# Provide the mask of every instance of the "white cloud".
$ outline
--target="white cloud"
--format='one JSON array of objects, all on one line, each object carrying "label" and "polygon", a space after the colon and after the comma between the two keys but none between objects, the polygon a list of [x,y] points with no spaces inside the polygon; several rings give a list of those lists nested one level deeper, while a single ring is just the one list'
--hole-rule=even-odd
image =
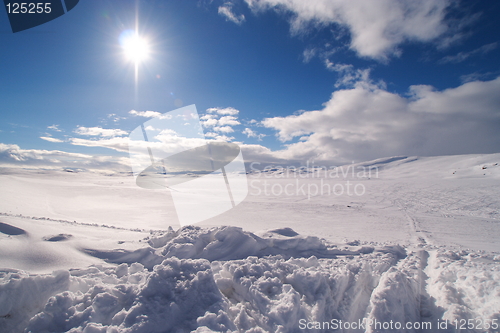
[{"label": "white cloud", "polygon": [[215,107],[217,108],[211,108],[207,109],[207,112],[210,113],[215,113],[221,115],[237,115],[240,111],[236,109],[231,107],[223,108]]},{"label": "white cloud", "polygon": [[338,63],[336,64],[332,62],[328,59],[325,59],[325,65],[328,70],[338,72],[348,72],[353,71],[353,66],[349,64],[340,64]]},{"label": "white cloud", "polygon": [[84,168],[92,171],[103,170],[107,171],[124,172],[130,171],[130,167],[128,162],[128,158],[111,156],[95,156],[78,153],[72,153],[54,150],[21,149],[18,145],[6,144],[0,143],[0,166],[5,167],[40,168],[46,168],[57,169],[69,167],[80,168]]},{"label": "white cloud", "polygon": [[[349,29],[351,39],[350,48],[357,52],[360,56],[383,60],[391,56],[399,56],[398,46],[406,41],[413,41],[428,42],[444,35],[450,29],[445,19],[448,6],[454,2],[453,0],[377,0],[306,0],[245,0],[251,9],[257,12],[272,9],[290,12],[294,15],[290,21],[292,33],[299,33],[306,30],[311,26],[324,27],[333,24]],[[308,55],[304,54],[306,60]]]},{"label": "white cloud", "polygon": [[211,129],[215,131],[215,132],[230,133],[234,132],[233,128],[229,126],[216,126]]},{"label": "white cloud", "polygon": [[465,83],[473,81],[485,81],[490,80],[498,75],[498,70],[496,73],[490,72],[480,73],[482,72],[475,72],[468,74],[460,76],[461,83]]},{"label": "white cloud", "polygon": [[218,124],[218,120],[216,119],[209,119],[205,121],[202,121],[203,126],[206,127],[212,127],[217,125]]},{"label": "white cloud", "polygon": [[154,111],[140,111],[133,110],[129,111],[129,114],[136,116],[147,117],[158,117],[162,114],[161,113]]},{"label": "white cloud", "polygon": [[[186,150],[204,145],[205,141],[201,138],[184,137],[177,134],[174,130],[168,129],[161,130],[155,129],[153,130],[160,132],[150,137],[150,141],[131,139],[128,137],[119,137],[90,139],[74,138],[69,139],[70,143],[77,146],[96,147],[106,148],[121,152],[139,154],[150,149],[157,152],[169,153],[173,153]],[[149,155],[146,155],[147,159],[149,159]]]},{"label": "white cloud", "polygon": [[58,125],[54,124],[52,125],[47,127],[47,129],[50,129],[58,132],[62,132],[61,131],[58,127],[60,126]]},{"label": "white cloud", "polygon": [[218,124],[222,126],[229,125],[229,126],[233,126],[240,125],[240,123],[235,116],[223,116],[218,120]]},{"label": "white cloud", "polygon": [[[154,126],[149,125],[145,127],[146,132],[147,131],[158,132],[162,131],[162,129],[153,127]],[[175,131],[171,130],[169,131],[171,131],[175,133]]]},{"label": "white cloud", "polygon": [[123,119],[126,119],[126,117],[122,117],[117,115],[117,114],[112,113],[107,115],[107,118],[112,120],[113,122],[117,122]]},{"label": "white cloud", "polygon": [[322,110],[304,112],[299,115],[269,118],[262,122],[264,126],[277,130],[278,138],[284,142],[302,138],[301,141],[289,143],[284,150],[271,153],[274,157],[292,161],[312,159],[317,160],[349,162],[353,160],[367,160],[386,156],[403,155],[437,155],[498,152],[500,145],[500,111],[498,107],[500,103],[500,77],[494,80],[470,82],[456,88],[438,91],[429,86],[412,86],[408,97],[389,92],[380,87],[363,82],[356,84],[354,88],[335,91]]},{"label": "white cloud", "polygon": [[333,63],[329,59],[325,59],[325,65],[328,70],[336,72],[339,74],[339,78],[335,84],[335,88],[342,87],[351,87],[360,82],[371,82],[369,77],[370,73],[370,69],[356,69],[350,64]]},{"label": "white cloud", "polygon": [[128,152],[129,137],[113,137],[111,138],[101,138],[92,140],[79,138],[70,138],[69,141],[72,145],[92,147],[102,147],[111,149],[122,152]]},{"label": "white cloud", "polygon": [[315,48],[307,48],[307,49],[303,51],[304,62],[307,63],[317,54],[318,50]]},{"label": "white cloud", "polygon": [[40,138],[47,141],[57,143],[65,142],[64,141],[56,138],[45,136],[41,136]]},{"label": "white cloud", "polygon": [[459,52],[458,54],[451,56],[447,56],[441,59],[440,63],[459,63],[464,61],[472,56],[485,54],[492,51],[498,47],[498,42],[494,42],[494,43],[487,44],[480,47],[474,50],[467,52]]},{"label": "white cloud", "polygon": [[236,126],[241,124],[238,120],[237,116],[240,111],[230,107],[226,108],[211,108],[207,109],[208,114],[206,114],[200,117],[202,124],[205,128],[209,128],[215,132],[230,133],[235,131],[231,126]]},{"label": "white cloud", "polygon": [[260,134],[256,132],[249,128],[245,128],[243,132],[241,133],[247,135],[248,138],[256,138],[260,141],[263,140],[261,139],[267,135],[263,134]]},{"label": "white cloud", "polygon": [[[305,161],[293,160],[281,157],[280,155],[283,155],[281,151],[277,152],[274,152],[268,148],[261,145],[255,145],[245,144],[240,146],[246,163],[251,163],[256,162],[261,163],[260,166],[262,168],[268,165],[275,164],[280,164],[283,166],[295,165],[299,165]],[[254,166],[259,170],[259,165]]]},{"label": "white cloud", "polygon": [[202,116],[201,115],[200,120],[204,120],[215,119],[217,118],[217,115],[210,114],[206,114]]},{"label": "white cloud", "polygon": [[88,127],[80,126],[73,132],[80,135],[93,136],[112,137],[126,135],[129,133],[120,129],[104,129],[100,127]]},{"label": "white cloud", "polygon": [[219,6],[218,10],[218,14],[224,17],[228,20],[238,25],[240,25],[245,21],[245,17],[243,14],[239,15],[236,15],[232,10],[232,3],[228,2],[226,2],[223,6]]},{"label": "white cloud", "polygon": [[222,135],[218,133],[213,132],[209,132],[204,135],[209,138],[213,138],[213,140],[218,141],[222,141],[229,142],[235,139],[234,137],[229,137],[225,135]]},{"label": "white cloud", "polygon": [[200,117],[200,121],[201,120],[203,126],[206,127],[212,127],[217,125],[218,123],[218,116],[216,115],[211,114],[207,114]]},{"label": "white cloud", "polygon": [[163,115],[159,112],[153,111],[141,111],[132,110],[128,112],[130,113],[129,114],[136,116],[137,116],[149,118],[170,119],[171,117],[171,115],[167,114]]}]

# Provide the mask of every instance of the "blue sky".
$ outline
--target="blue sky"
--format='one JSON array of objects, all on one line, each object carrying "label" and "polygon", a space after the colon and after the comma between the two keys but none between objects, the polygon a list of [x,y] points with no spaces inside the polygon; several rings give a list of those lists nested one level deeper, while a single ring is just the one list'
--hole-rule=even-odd
[{"label": "blue sky", "polygon": [[[209,138],[240,143],[246,160],[280,164],[323,163],[335,164],[398,155],[436,155],[498,152],[500,145],[500,14],[500,3],[495,1],[407,0],[340,0],[140,1],[101,1],[81,1],[72,11],[46,24],[15,34],[11,32],[6,12],[0,13],[0,166],[11,166],[55,168],[69,166],[123,170],[127,168],[127,134],[150,117],[195,103]],[[136,87],[133,64],[126,60],[118,39],[122,31],[135,28],[136,13],[139,21],[139,34],[149,41],[150,55],[139,67],[139,78]]]}]

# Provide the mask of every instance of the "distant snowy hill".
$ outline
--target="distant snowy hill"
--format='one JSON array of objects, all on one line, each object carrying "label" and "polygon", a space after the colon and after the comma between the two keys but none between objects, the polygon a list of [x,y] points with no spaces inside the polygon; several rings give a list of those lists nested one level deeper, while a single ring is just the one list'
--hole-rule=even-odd
[{"label": "distant snowy hill", "polygon": [[391,178],[424,177],[426,178],[431,177],[450,179],[461,178],[489,178],[500,179],[500,154],[484,154],[482,155],[458,155],[430,157],[399,157],[385,158],[357,164],[360,166],[371,167],[378,166],[384,177]]},{"label": "distant snowy hill", "polygon": [[500,178],[500,153],[497,154],[459,155],[426,157],[410,156],[399,156],[377,159],[360,163],[338,166],[307,164],[301,167],[268,166],[260,170],[256,168],[251,169],[250,174],[313,174],[324,175],[325,170],[337,170],[340,175],[352,176],[353,169],[355,173],[372,170],[372,173],[378,170],[381,177],[397,179],[398,178],[416,177],[457,178],[467,178],[482,177]]}]

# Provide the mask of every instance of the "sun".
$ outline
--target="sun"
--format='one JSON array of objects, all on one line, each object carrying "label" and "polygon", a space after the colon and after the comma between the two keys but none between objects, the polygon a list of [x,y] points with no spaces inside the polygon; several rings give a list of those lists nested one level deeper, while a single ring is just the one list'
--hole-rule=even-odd
[{"label": "sun", "polygon": [[125,55],[127,59],[137,65],[138,64],[148,59],[150,51],[150,48],[147,40],[139,35],[136,31],[132,30],[125,30],[120,36],[120,43],[123,49]]}]

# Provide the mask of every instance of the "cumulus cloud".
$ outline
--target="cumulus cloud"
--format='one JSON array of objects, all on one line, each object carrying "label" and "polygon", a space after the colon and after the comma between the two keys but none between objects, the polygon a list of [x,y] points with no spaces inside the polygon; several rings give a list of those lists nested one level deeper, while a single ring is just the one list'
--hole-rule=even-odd
[{"label": "cumulus cloud", "polygon": [[45,136],[41,136],[40,138],[46,141],[57,143],[60,143],[65,141],[56,138]]},{"label": "cumulus cloud", "polygon": [[204,127],[209,129],[215,132],[230,133],[234,132],[232,126],[236,126],[241,124],[238,120],[237,116],[240,111],[231,107],[227,108],[211,108],[207,109],[208,113],[200,117],[201,122]]},{"label": "cumulus cloud", "polygon": [[[300,33],[312,26],[323,27],[334,24],[349,31],[350,35],[350,48],[362,56],[382,60],[399,55],[398,45],[408,41],[428,42],[445,35],[450,28],[446,21],[447,8],[455,1],[451,0],[381,0],[377,1],[369,0],[307,0],[245,0],[251,9],[257,12],[273,9],[279,12],[288,12],[293,14],[290,23],[292,33]],[[306,59],[311,57],[311,53],[304,54]]]},{"label": "cumulus cloud", "polygon": [[147,117],[157,117],[161,115],[161,113],[154,111],[140,111],[133,110],[129,111],[129,114],[136,116]]},{"label": "cumulus cloud", "polygon": [[218,124],[218,120],[216,116],[212,115],[205,115],[199,118],[201,120],[204,127],[212,127],[217,125]]},{"label": "cumulus cloud", "polygon": [[7,167],[38,168],[56,169],[73,167],[74,168],[82,168],[94,171],[102,170],[106,171],[125,172],[130,171],[130,167],[128,163],[128,158],[109,156],[95,156],[78,153],[72,153],[56,150],[21,149],[18,145],[0,143],[0,167]]},{"label": "cumulus cloud", "polygon": [[245,128],[242,134],[244,134],[249,138],[256,138],[260,141],[263,140],[261,139],[267,135],[264,134],[260,134],[249,128]]},{"label": "cumulus cloud", "polygon": [[235,126],[240,124],[236,117],[232,116],[224,116],[218,119],[218,124],[222,126],[228,125],[229,126]]},{"label": "cumulus cloud", "polygon": [[308,160],[344,162],[367,160],[386,156],[403,155],[438,155],[498,152],[500,145],[500,111],[498,107],[500,103],[500,77],[494,80],[469,82],[458,87],[439,91],[430,86],[411,86],[408,95],[399,95],[367,82],[360,82],[352,88],[335,91],[322,110],[307,111],[297,115],[264,119],[262,123],[266,127],[276,130],[278,138],[283,142],[289,142],[284,150],[271,153],[275,157],[287,160]]},{"label": "cumulus cloud", "polygon": [[159,112],[155,111],[140,111],[132,110],[128,113],[134,116],[137,116],[149,118],[169,119],[171,118],[171,115],[167,114],[163,115]]},{"label": "cumulus cloud", "polygon": [[236,109],[231,107],[223,108],[215,107],[217,108],[211,108],[207,109],[207,112],[210,113],[215,113],[221,115],[230,115],[234,116],[238,114],[239,114],[239,110]]},{"label": "cumulus cloud", "polygon": [[127,132],[120,129],[106,129],[99,127],[88,127],[80,126],[73,132],[80,135],[90,136],[94,136],[111,137],[120,136],[128,134]]},{"label": "cumulus cloud", "polygon": [[234,129],[232,127],[228,126],[216,126],[211,129],[215,131],[215,132],[230,133],[234,132]]},{"label": "cumulus cloud", "polygon": [[240,25],[245,21],[245,17],[243,14],[239,15],[237,15],[232,11],[233,4],[229,2],[227,2],[223,5],[218,7],[218,14],[226,18],[226,20],[230,21],[238,25]]}]

